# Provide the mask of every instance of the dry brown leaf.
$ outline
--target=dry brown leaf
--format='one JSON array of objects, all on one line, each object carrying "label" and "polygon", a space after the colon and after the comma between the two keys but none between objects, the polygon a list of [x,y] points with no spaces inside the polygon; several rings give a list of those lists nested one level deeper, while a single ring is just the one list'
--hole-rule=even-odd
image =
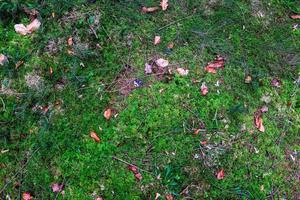
[{"label": "dry brown leaf", "polygon": [[151,13],[156,11],[160,8],[158,7],[147,7],[143,6],[142,9],[142,13]]},{"label": "dry brown leaf", "polygon": [[26,35],[35,31],[40,28],[41,23],[38,19],[34,19],[30,24],[26,26],[23,24],[16,24],[14,27],[16,32],[22,35]]},{"label": "dry brown leaf", "polygon": [[8,63],[8,60],[6,56],[2,54],[0,54],[0,65],[4,65],[7,61]]},{"label": "dry brown leaf", "polygon": [[108,120],[111,118],[112,114],[112,110],[111,109],[107,109],[104,113],[104,117]]},{"label": "dry brown leaf", "polygon": [[174,43],[172,42],[170,42],[167,47],[169,49],[173,49],[174,47]]},{"label": "dry brown leaf", "polygon": [[173,200],[173,198],[172,194],[166,194],[166,200]]},{"label": "dry brown leaf", "polygon": [[222,169],[218,171],[217,174],[217,179],[220,180],[224,179],[225,176],[224,169]]},{"label": "dry brown leaf", "polygon": [[27,27],[26,29],[25,25],[21,24],[16,24],[14,27],[16,32],[22,35],[27,35],[29,33]]},{"label": "dry brown leaf", "polygon": [[69,38],[68,38],[67,42],[69,46],[72,46],[73,44],[73,38],[71,37]]},{"label": "dry brown leaf", "polygon": [[41,23],[38,19],[34,19],[30,24],[26,26],[27,29],[29,33],[31,33],[39,29],[39,28],[41,24]]},{"label": "dry brown leaf", "polygon": [[94,139],[95,141],[99,143],[101,141],[96,132],[92,131],[90,133],[90,137]]},{"label": "dry brown leaf", "polygon": [[208,88],[205,83],[202,83],[201,88],[201,92],[203,96],[207,95],[208,91]]},{"label": "dry brown leaf", "polygon": [[156,63],[158,67],[162,67],[163,68],[168,66],[169,64],[168,60],[162,59],[164,58],[160,58],[156,60],[155,63]]},{"label": "dry brown leaf", "polygon": [[15,69],[17,69],[25,63],[23,62],[25,61],[22,60],[18,61],[15,65]]},{"label": "dry brown leaf", "polygon": [[262,112],[262,110],[261,109],[257,110],[254,114],[254,124],[257,129],[261,132],[265,132],[265,129],[263,125]]},{"label": "dry brown leaf", "polygon": [[290,18],[295,19],[300,19],[300,15],[294,15],[290,16]]},{"label": "dry brown leaf", "polygon": [[161,37],[159,36],[155,36],[154,41],[154,45],[156,45],[160,43],[161,41]]},{"label": "dry brown leaf", "polygon": [[176,70],[178,74],[182,75],[180,76],[184,76],[188,75],[189,71],[188,69],[181,68],[177,68]]},{"label": "dry brown leaf", "polygon": [[22,199],[25,200],[31,200],[33,198],[29,192],[23,192],[22,195]]},{"label": "dry brown leaf", "polygon": [[168,0],[161,0],[160,5],[163,11],[167,10],[168,6]]}]

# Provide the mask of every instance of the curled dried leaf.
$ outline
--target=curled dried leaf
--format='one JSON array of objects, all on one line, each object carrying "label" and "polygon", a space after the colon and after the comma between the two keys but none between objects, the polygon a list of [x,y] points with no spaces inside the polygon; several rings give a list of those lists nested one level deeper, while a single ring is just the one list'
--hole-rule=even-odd
[{"label": "curled dried leaf", "polygon": [[161,0],[160,5],[163,11],[167,10],[168,6],[168,0]]},{"label": "curled dried leaf", "polygon": [[63,189],[64,185],[63,184],[53,183],[51,186],[53,192],[61,192]]},{"label": "curled dried leaf", "polygon": [[108,120],[111,118],[112,114],[112,110],[110,108],[108,109],[104,112],[104,117]]},{"label": "curled dried leaf", "polygon": [[94,139],[95,141],[99,143],[101,141],[96,132],[92,131],[90,133],[90,137]]},{"label": "curled dried leaf", "polygon": [[161,37],[159,36],[155,36],[154,41],[154,45],[158,45],[161,41]]},{"label": "curled dried leaf", "polygon": [[0,65],[4,65],[7,61],[8,63],[8,60],[6,56],[2,54],[0,54]]},{"label": "curled dried leaf", "polygon": [[166,200],[173,200],[173,195],[171,194],[166,194]]},{"label": "curled dried leaf", "polygon": [[73,44],[73,38],[71,36],[69,39],[68,37],[67,44],[70,46],[74,45]]},{"label": "curled dried leaf", "polygon": [[201,93],[203,96],[207,95],[208,91],[208,88],[205,83],[202,83],[201,88]]},{"label": "curled dried leaf", "polygon": [[23,24],[16,24],[14,27],[16,32],[22,35],[26,35],[30,33],[32,33],[37,30],[38,30],[41,25],[41,23],[38,19],[34,19],[31,23],[26,26]]},{"label": "curled dried leaf", "polygon": [[257,110],[254,114],[254,124],[257,129],[261,132],[265,132],[265,129],[263,125],[262,112],[262,110],[261,109]]},{"label": "curled dried leaf", "polygon": [[220,180],[224,179],[225,175],[224,169],[222,169],[218,171],[217,174],[217,179]]},{"label": "curled dried leaf", "polygon": [[162,59],[164,58],[160,58],[155,61],[155,62],[158,67],[162,67],[163,68],[168,66],[169,64],[168,60]]},{"label": "curled dried leaf", "polygon": [[214,61],[208,63],[206,67],[205,66],[205,71],[207,71],[207,72],[215,74],[216,73],[216,69],[224,69],[225,62],[225,58],[221,56],[217,56],[214,60]]},{"label": "curled dried leaf", "polygon": [[181,68],[177,68],[176,70],[179,75],[184,76],[188,75],[189,71],[188,69]]},{"label": "curled dried leaf", "polygon": [[156,11],[160,8],[158,7],[147,7],[143,6],[142,9],[142,13],[151,13]]},{"label": "curled dried leaf", "polygon": [[25,200],[31,200],[33,198],[29,192],[23,192],[22,195],[22,199]]},{"label": "curled dried leaf", "polygon": [[295,19],[300,19],[300,15],[294,15],[290,16],[290,18]]}]

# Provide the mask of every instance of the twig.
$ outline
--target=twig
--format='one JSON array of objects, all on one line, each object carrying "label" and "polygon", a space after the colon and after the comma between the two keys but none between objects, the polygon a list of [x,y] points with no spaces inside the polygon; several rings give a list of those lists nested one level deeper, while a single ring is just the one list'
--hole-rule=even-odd
[{"label": "twig", "polygon": [[160,31],[176,23],[188,18],[193,16],[193,14],[192,14],[190,15],[189,15],[178,20],[176,20],[158,29],[158,31]]},{"label": "twig", "polygon": [[115,160],[119,161],[128,165],[133,166],[140,170],[141,171],[151,174],[151,175],[155,176],[153,173],[146,170],[142,169],[137,166],[132,164],[117,157],[113,156],[112,158]]},{"label": "twig", "polygon": [[89,26],[96,38],[97,40],[98,38],[98,37],[96,32],[92,26],[90,24]]}]

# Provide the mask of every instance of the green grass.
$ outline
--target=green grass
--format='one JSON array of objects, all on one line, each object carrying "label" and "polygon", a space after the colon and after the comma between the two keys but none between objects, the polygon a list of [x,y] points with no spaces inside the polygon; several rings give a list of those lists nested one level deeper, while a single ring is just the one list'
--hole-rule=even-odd
[{"label": "green grass", "polygon": [[[34,1],[20,1],[15,4],[5,0],[0,5],[0,53],[7,55],[10,63],[0,66],[1,91],[0,96],[0,133],[1,141],[0,184],[1,198],[20,199],[23,192],[29,191],[36,199],[93,199],[100,196],[106,199],[154,199],[157,192],[162,200],[166,194],[171,194],[177,199],[299,199],[299,145],[300,97],[299,86],[295,82],[300,74],[300,30],[292,27],[300,21],[289,19],[290,14],[300,13],[300,5],[295,1],[271,0],[260,4],[258,8],[254,8],[250,1],[218,1],[214,4],[210,1],[170,0],[168,10],[145,15],[140,12],[141,5],[154,6],[160,1],[149,0],[143,1],[113,1],[99,0],[93,5],[80,0],[64,1],[48,1],[41,4]],[[184,78],[175,74],[164,80],[159,80],[154,76],[144,76],[144,64],[156,56],[168,59],[174,71],[178,66],[190,69],[190,74]],[[43,26],[33,35],[21,36],[14,32],[14,24],[30,22],[23,10],[23,6],[38,9]],[[125,66],[131,66],[130,78],[143,79],[144,85],[125,96],[119,94],[118,78],[123,74]],[[270,96],[271,102],[267,104],[269,111],[263,115],[266,132],[260,134],[253,124],[253,113],[265,103],[260,99],[264,96]],[[214,59],[217,54],[226,57],[225,69],[213,75],[204,71],[204,66]],[[37,75],[44,79],[40,89],[32,89],[27,86],[25,77],[29,75]],[[139,172],[143,175],[142,181],[137,181],[132,172],[127,169],[127,164],[113,157],[135,165],[144,170]],[[64,183],[64,195],[52,192],[51,183]],[[283,83],[280,88],[271,87],[270,81],[275,77],[279,77]],[[111,107],[116,115],[109,120],[104,119],[103,112]],[[204,98],[201,94],[200,87],[202,82],[206,82],[210,92]],[[98,144],[90,138],[89,132],[95,130],[102,140]],[[75,55],[69,55],[68,37],[73,37]],[[216,172],[222,168],[225,170],[225,179],[216,180]],[[153,46],[154,35],[161,35],[161,45]],[[264,10],[265,17],[254,16],[254,9]],[[192,134],[204,124],[207,133]],[[243,82],[248,74],[254,79],[249,85]],[[33,107],[50,106],[46,113]],[[174,42],[173,51],[166,49],[169,42]],[[21,60],[25,62],[16,70],[15,64]],[[57,89],[57,84],[63,85],[63,89]],[[94,28],[96,35],[91,31],[90,26]],[[205,139],[208,144],[200,145]],[[51,66],[53,74],[48,73]]]}]

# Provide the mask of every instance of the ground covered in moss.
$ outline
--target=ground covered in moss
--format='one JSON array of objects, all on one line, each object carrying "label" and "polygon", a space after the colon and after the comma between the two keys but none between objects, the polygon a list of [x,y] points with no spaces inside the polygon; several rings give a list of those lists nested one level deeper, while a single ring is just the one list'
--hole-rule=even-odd
[{"label": "ground covered in moss", "polygon": [[[300,20],[293,16],[300,14],[300,3],[292,0],[169,0],[167,10],[160,9],[160,0],[81,0],[17,1],[1,0],[0,5],[0,54],[4,56],[0,66],[0,157],[0,189],[1,199],[161,199],[300,199],[300,189],[300,124]],[[16,33],[14,24],[28,24],[35,18],[41,22],[39,29],[26,35]],[[223,65],[214,72],[205,67],[223,58]],[[145,8],[158,6],[158,11],[143,14]],[[169,62],[167,66],[159,66],[159,58]],[[160,36],[160,43],[154,44],[154,36]]]}]

